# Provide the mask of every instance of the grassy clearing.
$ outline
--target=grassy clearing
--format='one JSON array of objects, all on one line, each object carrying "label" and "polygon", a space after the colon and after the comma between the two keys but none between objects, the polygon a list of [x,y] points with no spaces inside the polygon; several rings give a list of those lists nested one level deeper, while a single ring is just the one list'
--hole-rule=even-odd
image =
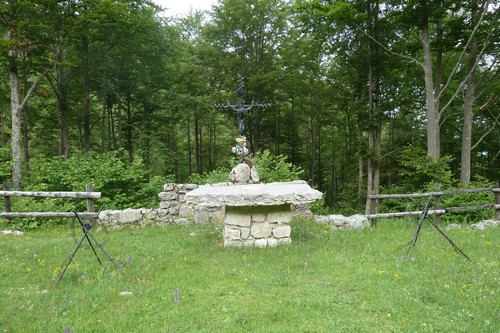
[{"label": "grassy clearing", "polygon": [[[70,230],[62,229],[31,232],[21,237],[5,236],[0,238],[0,332],[63,332],[69,328],[73,332],[500,332],[499,288],[500,228],[483,231],[457,230],[447,233],[471,258],[473,264],[457,254],[441,235],[427,225],[422,231],[416,247],[406,256],[406,245],[410,240],[415,226],[403,220],[380,221],[377,229],[360,231],[330,231],[324,226],[305,221],[296,221],[292,228],[293,245],[274,249],[239,249],[222,247],[221,227],[207,225],[171,226],[160,228],[126,229],[112,231],[106,249],[122,264],[126,273],[123,277],[110,263],[100,266],[90,250],[80,250],[60,284],[56,285],[59,268],[75,246]],[[179,291],[180,302],[173,302],[176,287]],[[119,296],[122,291],[133,292],[128,296]]]}]

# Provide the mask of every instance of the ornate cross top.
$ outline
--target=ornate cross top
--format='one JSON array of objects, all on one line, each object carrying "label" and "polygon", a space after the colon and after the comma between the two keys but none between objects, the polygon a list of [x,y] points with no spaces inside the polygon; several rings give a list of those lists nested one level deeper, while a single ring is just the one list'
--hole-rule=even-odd
[{"label": "ornate cross top", "polygon": [[238,86],[237,93],[240,97],[236,104],[230,104],[229,102],[226,104],[216,104],[215,107],[217,108],[236,111],[237,115],[239,130],[239,135],[242,136],[244,131],[244,120],[245,114],[249,111],[254,107],[264,109],[269,107],[269,104],[262,104],[252,101],[251,104],[246,104],[243,97],[247,92],[244,87],[244,79],[239,75],[237,80]]}]

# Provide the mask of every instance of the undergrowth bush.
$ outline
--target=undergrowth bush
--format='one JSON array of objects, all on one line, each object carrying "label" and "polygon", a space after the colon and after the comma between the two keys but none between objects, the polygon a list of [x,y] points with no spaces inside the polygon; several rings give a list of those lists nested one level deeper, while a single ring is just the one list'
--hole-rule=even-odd
[{"label": "undergrowth bush", "polygon": [[[117,209],[145,207],[158,207],[159,202],[158,195],[164,184],[175,181],[172,176],[155,176],[148,180],[142,160],[138,159],[131,165],[127,166],[116,153],[99,154],[95,153],[75,153],[69,158],[56,157],[33,162],[30,177],[23,188],[28,191],[75,191],[79,192],[86,191],[86,184],[92,184],[95,191],[103,193],[101,199],[96,199],[96,206],[105,209]],[[64,212],[75,210],[86,211],[86,200],[76,199],[30,198],[16,198],[11,199],[12,211],[35,211],[45,212],[49,211]],[[23,229],[36,227],[45,222],[40,219],[17,219],[9,222]]]}]

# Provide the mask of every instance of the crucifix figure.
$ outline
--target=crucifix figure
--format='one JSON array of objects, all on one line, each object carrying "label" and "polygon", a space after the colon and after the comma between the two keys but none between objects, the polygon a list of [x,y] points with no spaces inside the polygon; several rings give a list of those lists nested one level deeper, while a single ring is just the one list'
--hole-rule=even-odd
[{"label": "crucifix figure", "polygon": [[242,136],[244,132],[244,122],[245,114],[249,111],[254,107],[263,109],[269,107],[269,104],[260,104],[253,101],[249,104],[245,104],[243,97],[246,93],[244,86],[244,81],[242,77],[238,76],[237,82],[239,87],[237,92],[240,97],[236,104],[230,104],[229,102],[226,104],[216,104],[215,107],[217,108],[233,110],[237,113],[238,126],[239,130],[239,135]]}]

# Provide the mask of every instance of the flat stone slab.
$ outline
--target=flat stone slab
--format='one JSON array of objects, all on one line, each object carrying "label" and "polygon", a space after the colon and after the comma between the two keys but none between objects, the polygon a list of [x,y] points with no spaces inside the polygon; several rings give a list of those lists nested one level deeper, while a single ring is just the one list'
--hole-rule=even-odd
[{"label": "flat stone slab", "polygon": [[186,194],[186,201],[191,204],[218,204],[222,206],[273,206],[287,204],[301,204],[313,202],[322,198],[322,193],[313,189],[304,181],[296,181],[292,182],[286,182],[262,184],[234,185],[222,184],[208,185],[202,186]]}]

